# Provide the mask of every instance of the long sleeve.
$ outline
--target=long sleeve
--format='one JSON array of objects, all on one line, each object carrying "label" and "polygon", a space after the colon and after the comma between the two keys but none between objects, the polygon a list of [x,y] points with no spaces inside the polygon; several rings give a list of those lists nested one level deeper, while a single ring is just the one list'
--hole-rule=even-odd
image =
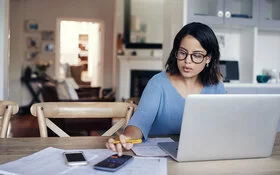
[{"label": "long sleeve", "polygon": [[147,139],[151,128],[154,121],[157,115],[159,108],[161,100],[162,91],[160,87],[156,85],[154,81],[149,81],[142,94],[141,99],[138,106],[136,111],[133,115],[131,119],[128,124],[128,126],[131,125],[138,127],[141,131],[143,135],[144,139]]}]

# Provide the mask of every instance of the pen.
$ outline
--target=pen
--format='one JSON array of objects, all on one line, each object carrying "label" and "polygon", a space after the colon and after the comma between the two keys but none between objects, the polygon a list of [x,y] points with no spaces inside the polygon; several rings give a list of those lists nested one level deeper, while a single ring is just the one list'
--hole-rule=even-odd
[{"label": "pen", "polygon": [[[142,139],[129,139],[125,141],[127,142],[125,143],[131,143],[135,144],[142,143]],[[115,144],[122,143],[118,140],[114,141],[113,140],[113,144]]]}]

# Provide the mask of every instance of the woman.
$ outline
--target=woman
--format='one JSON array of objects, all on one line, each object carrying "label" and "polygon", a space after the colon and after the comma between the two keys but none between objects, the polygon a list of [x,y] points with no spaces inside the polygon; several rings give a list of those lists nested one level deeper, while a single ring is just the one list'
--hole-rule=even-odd
[{"label": "woman", "polygon": [[221,94],[225,93],[225,89],[221,81],[223,79],[219,69],[219,59],[220,55],[218,42],[213,30],[206,25],[201,23],[190,23],[183,27],[175,37],[172,50],[166,64],[166,70],[154,76],[148,83],[142,94],[138,107],[128,124],[124,132],[124,134],[119,136],[120,144],[113,144],[114,139],[110,138],[106,144],[107,148],[111,149],[121,155],[123,148],[128,150],[132,148],[133,144],[124,142],[129,139],[147,139],[149,135],[172,134],[179,134],[180,132],[183,113],[185,101],[185,97],[190,94]]}]

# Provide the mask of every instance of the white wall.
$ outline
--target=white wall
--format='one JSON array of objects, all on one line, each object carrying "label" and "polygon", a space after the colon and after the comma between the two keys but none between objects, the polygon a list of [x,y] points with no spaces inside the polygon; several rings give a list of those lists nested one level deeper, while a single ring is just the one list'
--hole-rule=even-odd
[{"label": "white wall", "polygon": [[183,15],[186,9],[185,6],[185,0],[175,0],[177,1],[171,0],[164,0],[164,17],[163,15],[164,19],[163,26],[164,24],[164,29],[163,34],[164,32],[163,45],[163,67],[164,67],[167,60],[172,49],[173,45],[173,41],[176,35],[183,26],[185,23],[185,19]]},{"label": "white wall", "polygon": [[124,29],[124,0],[117,0],[116,5],[116,13],[115,11],[116,15],[115,17],[116,27],[116,32],[118,33],[122,33],[123,35]]},{"label": "white wall", "polygon": [[[28,98],[23,96],[25,95],[30,96],[26,89],[20,87],[20,79],[22,72],[23,66],[30,65],[34,65],[35,61],[26,61],[24,57],[26,49],[26,37],[32,35],[40,35],[40,33],[26,33],[24,29],[24,22],[27,20],[36,20],[39,24],[39,31],[44,30],[56,30],[56,18],[97,19],[104,21],[105,28],[104,65],[103,73],[104,75],[104,87],[112,87],[112,77],[113,55],[114,55],[113,51],[114,39],[117,37],[113,35],[114,25],[115,1],[111,0],[58,0],[60,1],[54,0],[11,0],[10,10],[11,38],[11,67],[10,84],[11,88],[10,91],[11,99],[20,103],[21,105],[30,102]],[[49,53],[42,53],[38,56],[40,60],[44,60],[55,59],[55,54]],[[51,68],[48,73],[54,76],[54,68]]]},{"label": "white wall", "polygon": [[[115,15],[115,19],[114,24],[115,22],[115,27],[114,32],[116,37],[119,34],[123,34],[124,30],[124,0],[117,0],[116,2]],[[119,60],[117,59],[117,55],[115,54],[113,59],[113,84],[115,85],[114,88],[117,97],[118,95],[119,97],[119,74],[120,69],[119,66]],[[115,46],[114,51],[115,51],[114,53],[118,52],[116,50],[116,46]]]},{"label": "white wall", "polygon": [[280,70],[280,32],[278,31],[270,31],[260,30],[256,39],[257,43],[254,68],[254,76],[255,76],[262,73],[263,68],[270,69],[278,69],[279,72]]},{"label": "white wall", "polygon": [[8,36],[9,30],[9,0],[0,0],[0,100],[8,99],[8,68],[9,40]]},{"label": "white wall", "polygon": [[220,48],[221,60],[240,60],[240,29],[228,28],[216,27],[212,27],[213,31],[215,32],[216,36],[223,36],[224,38],[224,46],[220,45]]},{"label": "white wall", "polygon": [[253,83],[255,78],[254,73],[254,66],[255,62],[254,61],[256,45],[257,28],[243,28],[240,33],[241,33],[240,40],[240,60],[239,64],[240,82],[243,83]]}]

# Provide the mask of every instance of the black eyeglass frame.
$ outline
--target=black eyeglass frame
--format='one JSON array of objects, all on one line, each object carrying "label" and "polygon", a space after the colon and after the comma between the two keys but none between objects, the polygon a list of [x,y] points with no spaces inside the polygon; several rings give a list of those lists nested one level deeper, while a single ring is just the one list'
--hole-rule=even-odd
[{"label": "black eyeglass frame", "polygon": [[[175,53],[175,58],[176,56],[177,60],[182,61],[187,59],[188,55],[190,55],[191,59],[192,62],[196,64],[199,64],[203,62],[205,57],[207,57],[207,55],[208,54],[204,55],[200,53],[195,53],[189,54],[189,53],[182,51],[183,52],[186,54],[185,58],[183,59],[178,59],[178,52],[181,50],[177,50]],[[203,60],[202,58],[201,62],[195,62],[193,58],[193,55],[195,54],[199,54],[203,56]]]}]

